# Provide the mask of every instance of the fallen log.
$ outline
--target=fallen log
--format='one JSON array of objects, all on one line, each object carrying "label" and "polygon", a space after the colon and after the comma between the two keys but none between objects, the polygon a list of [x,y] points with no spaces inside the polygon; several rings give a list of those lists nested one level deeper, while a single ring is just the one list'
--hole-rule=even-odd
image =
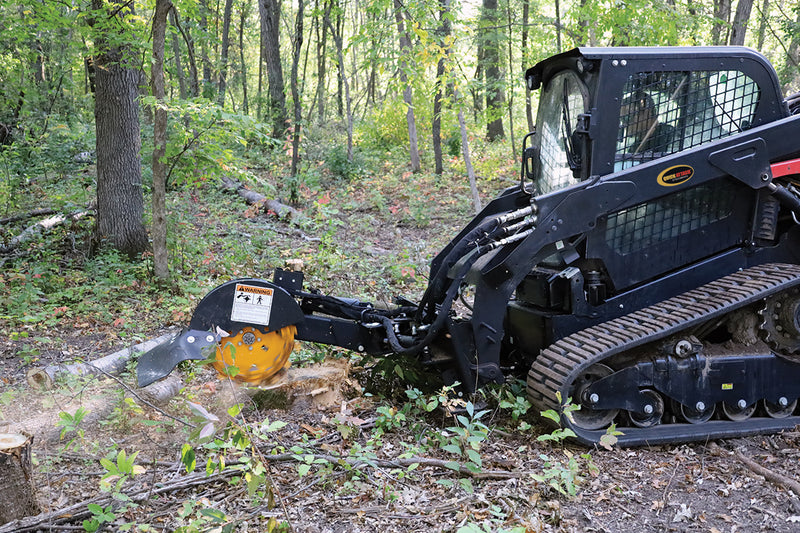
[{"label": "fallen log", "polygon": [[0,493],[4,502],[0,505],[0,524],[5,524],[14,520],[38,514],[40,510],[35,494],[32,477],[31,446],[34,438],[28,433],[15,433],[13,434],[0,434]]},{"label": "fallen log", "polygon": [[43,390],[53,389],[54,381],[60,376],[69,374],[74,375],[97,374],[117,374],[123,370],[130,358],[134,355],[143,353],[151,349],[174,336],[178,332],[171,332],[154,339],[149,340],[131,347],[123,349],[91,362],[82,362],[70,364],[57,364],[31,369],[27,372],[27,383],[33,388]]},{"label": "fallen log", "polygon": [[262,194],[248,188],[238,181],[227,176],[222,176],[222,182],[223,188],[234,191],[245,200],[248,205],[260,205],[270,211],[274,212],[279,219],[291,221],[296,219],[301,213],[292,207],[273,199],[268,199]]},{"label": "fallen log", "polygon": [[29,226],[19,234],[12,238],[7,245],[0,245],[0,253],[5,254],[11,252],[25,242],[32,239],[44,230],[48,230],[61,224],[71,221],[77,220],[89,214],[89,211],[82,211],[70,214],[60,214],[44,219]]}]

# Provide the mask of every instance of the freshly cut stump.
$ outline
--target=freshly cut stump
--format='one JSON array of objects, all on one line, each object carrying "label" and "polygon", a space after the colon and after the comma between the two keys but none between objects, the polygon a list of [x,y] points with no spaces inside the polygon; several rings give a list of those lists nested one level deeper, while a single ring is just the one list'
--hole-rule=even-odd
[{"label": "freshly cut stump", "polygon": [[4,524],[16,519],[39,514],[40,509],[36,499],[32,479],[31,449],[34,436],[26,433],[18,434],[10,434],[0,433],[0,495],[2,495],[2,504],[0,504],[0,525]]}]

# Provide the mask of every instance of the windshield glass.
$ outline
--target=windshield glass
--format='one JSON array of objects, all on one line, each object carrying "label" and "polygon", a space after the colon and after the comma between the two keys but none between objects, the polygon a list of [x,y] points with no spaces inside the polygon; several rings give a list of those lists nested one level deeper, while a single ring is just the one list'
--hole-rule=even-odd
[{"label": "windshield glass", "polygon": [[536,174],[537,178],[536,187],[539,194],[551,192],[578,183],[569,164],[568,152],[572,150],[572,134],[575,130],[579,115],[586,112],[588,96],[584,85],[573,71],[565,70],[555,75],[541,94],[537,117],[536,136],[539,146]]}]

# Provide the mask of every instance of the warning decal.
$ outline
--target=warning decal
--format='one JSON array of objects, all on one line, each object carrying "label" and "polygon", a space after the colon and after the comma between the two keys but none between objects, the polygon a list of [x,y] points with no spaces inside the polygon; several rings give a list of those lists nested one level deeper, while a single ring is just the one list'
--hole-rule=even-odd
[{"label": "warning decal", "polygon": [[274,290],[270,288],[246,285],[237,283],[235,289],[234,297],[232,306],[231,319],[233,321],[264,325],[269,325]]}]

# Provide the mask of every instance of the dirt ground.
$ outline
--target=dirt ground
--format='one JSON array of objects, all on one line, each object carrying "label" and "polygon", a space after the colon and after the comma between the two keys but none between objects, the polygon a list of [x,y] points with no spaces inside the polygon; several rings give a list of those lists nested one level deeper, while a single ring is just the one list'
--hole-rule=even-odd
[{"label": "dirt ground", "polygon": [[[114,522],[113,530],[123,522],[151,525],[157,531],[171,531],[202,519],[199,509],[220,509],[239,531],[265,531],[272,519],[288,523],[297,532],[454,531],[471,524],[469,531],[500,531],[518,527],[520,531],[611,532],[800,532],[800,502],[786,485],[766,479],[746,466],[737,453],[792,481],[800,479],[800,432],[698,444],[629,449],[591,450],[572,445],[554,447],[534,440],[541,427],[518,433],[501,419],[481,451],[487,478],[472,478],[473,493],[464,490],[451,470],[423,465],[410,474],[386,466],[316,469],[299,476],[297,460],[270,461],[271,502],[250,498],[241,483],[230,483],[230,474],[208,479],[202,469],[189,476],[180,462],[180,451],[189,431],[167,416],[189,420],[184,400],[174,400],[158,409],[142,404],[141,410],[125,409],[124,397],[131,397],[132,376],[125,373],[119,381],[107,377],[63,380],[52,391],[36,391],[25,386],[23,367],[15,363],[16,343],[5,340],[0,347],[1,377],[6,384],[0,400],[0,433],[24,430],[34,435],[35,485],[44,512],[69,509],[76,504],[85,512],[86,504],[104,496],[99,487],[103,470],[97,461],[111,449],[140,450],[136,461],[144,470],[125,485],[124,491],[134,496],[178,484],[179,488],[139,501],[139,506]],[[287,423],[261,451],[265,455],[284,451],[299,443],[323,456],[353,456],[353,445],[365,445],[376,416],[377,401],[359,394],[358,373],[353,371],[322,386],[335,391],[334,397],[319,402],[314,396],[296,394],[278,409],[245,400],[244,418],[254,425],[267,418]],[[574,497],[563,496],[530,475],[543,471],[542,453],[562,461],[590,451],[596,473],[581,459],[578,463],[583,478]],[[179,398],[190,398],[224,418],[226,408],[236,402],[230,388],[209,369],[200,369],[195,376],[182,376],[188,384]],[[410,431],[386,432],[375,451],[376,460],[395,461],[414,437]],[[60,439],[59,412],[73,413],[81,406],[89,412],[81,425],[82,437],[73,432]],[[73,353],[92,347],[102,353],[100,339],[67,338],[64,352]],[[82,516],[75,509],[76,520],[61,518],[41,527],[45,531],[81,526]],[[357,431],[345,440],[336,416],[345,413]],[[63,354],[42,354],[40,365],[66,358]],[[440,483],[444,480],[457,481],[453,486]],[[341,361],[325,364],[341,367]]]}]

